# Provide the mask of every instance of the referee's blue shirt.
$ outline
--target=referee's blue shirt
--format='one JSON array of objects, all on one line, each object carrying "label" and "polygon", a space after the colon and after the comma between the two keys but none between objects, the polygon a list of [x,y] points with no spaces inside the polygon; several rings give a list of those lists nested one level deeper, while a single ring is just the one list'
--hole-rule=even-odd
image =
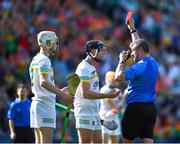
[{"label": "referee's blue shirt", "polygon": [[158,76],[158,64],[155,59],[150,56],[148,56],[144,58],[137,63],[128,68],[124,71],[125,79],[128,80],[129,80],[128,87],[128,93],[127,104],[137,102],[151,103],[155,103],[156,95],[156,83]]},{"label": "referee's blue shirt", "polygon": [[22,126],[30,126],[30,111],[31,101],[28,99],[27,99],[24,101],[22,101],[17,98],[11,103],[9,110],[8,111],[7,118],[11,120],[13,120],[15,126],[21,127]]}]

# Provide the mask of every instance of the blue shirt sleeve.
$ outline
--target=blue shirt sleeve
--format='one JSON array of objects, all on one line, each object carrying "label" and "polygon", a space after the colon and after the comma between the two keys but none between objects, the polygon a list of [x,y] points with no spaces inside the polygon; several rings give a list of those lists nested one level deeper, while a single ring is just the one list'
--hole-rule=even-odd
[{"label": "blue shirt sleeve", "polygon": [[14,118],[14,103],[11,103],[11,104],[8,111],[7,116],[7,118],[13,120]]},{"label": "blue shirt sleeve", "polygon": [[145,70],[147,63],[148,62],[146,62],[141,61],[137,63],[130,67],[124,71],[125,78],[126,80],[130,80],[134,79],[139,76],[143,74]]}]

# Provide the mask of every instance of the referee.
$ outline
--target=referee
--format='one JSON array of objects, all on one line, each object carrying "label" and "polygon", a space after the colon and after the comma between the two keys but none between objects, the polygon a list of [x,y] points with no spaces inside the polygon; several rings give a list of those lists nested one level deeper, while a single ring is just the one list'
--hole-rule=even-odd
[{"label": "referee", "polygon": [[27,97],[28,92],[27,88],[24,83],[19,83],[17,86],[17,95],[18,97],[12,102],[8,111],[8,112],[7,116],[9,120],[10,136],[14,144],[15,143],[34,143],[34,136],[33,129],[30,128],[30,108],[31,102]]},{"label": "referee", "polygon": [[[119,63],[116,69],[116,74],[115,78],[119,81],[129,80],[128,87],[127,107],[122,120],[122,134],[124,143],[128,143],[133,142],[136,137],[139,137],[143,143],[153,143],[153,130],[155,125],[156,119],[157,114],[155,106],[156,94],[156,83],[158,76],[158,65],[155,59],[149,55],[149,45],[144,39],[140,39],[137,32],[135,28],[133,18],[127,25],[130,31],[132,39],[130,46],[131,51],[124,51],[120,53],[119,58]],[[133,57],[135,63],[128,68],[124,69],[126,60],[129,54]]]}]

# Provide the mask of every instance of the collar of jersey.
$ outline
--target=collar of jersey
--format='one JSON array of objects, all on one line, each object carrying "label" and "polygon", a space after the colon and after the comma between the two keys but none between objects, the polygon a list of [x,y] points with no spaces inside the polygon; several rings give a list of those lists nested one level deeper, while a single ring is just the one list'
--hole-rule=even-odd
[{"label": "collar of jersey", "polygon": [[90,63],[86,60],[85,59],[83,60],[91,66],[95,68],[95,66]]}]

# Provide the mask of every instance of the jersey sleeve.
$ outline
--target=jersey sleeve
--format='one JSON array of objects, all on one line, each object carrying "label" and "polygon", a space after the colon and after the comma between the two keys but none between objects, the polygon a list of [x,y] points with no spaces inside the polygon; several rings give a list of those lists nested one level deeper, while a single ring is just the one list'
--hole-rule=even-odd
[{"label": "jersey sleeve", "polygon": [[39,69],[39,74],[42,75],[48,75],[50,71],[51,65],[51,63],[48,59],[44,58],[40,60],[38,65]]},{"label": "jersey sleeve", "polygon": [[140,62],[136,64],[135,64],[124,71],[125,79],[127,80],[131,80],[143,74],[145,70],[147,63],[148,62]]},{"label": "jersey sleeve", "polygon": [[79,69],[75,72],[79,75],[80,79],[80,82],[85,83],[90,83],[91,73],[87,68],[84,67]]},{"label": "jersey sleeve", "polygon": [[11,103],[11,104],[7,113],[7,118],[11,120],[15,119],[14,118],[14,103]]}]

